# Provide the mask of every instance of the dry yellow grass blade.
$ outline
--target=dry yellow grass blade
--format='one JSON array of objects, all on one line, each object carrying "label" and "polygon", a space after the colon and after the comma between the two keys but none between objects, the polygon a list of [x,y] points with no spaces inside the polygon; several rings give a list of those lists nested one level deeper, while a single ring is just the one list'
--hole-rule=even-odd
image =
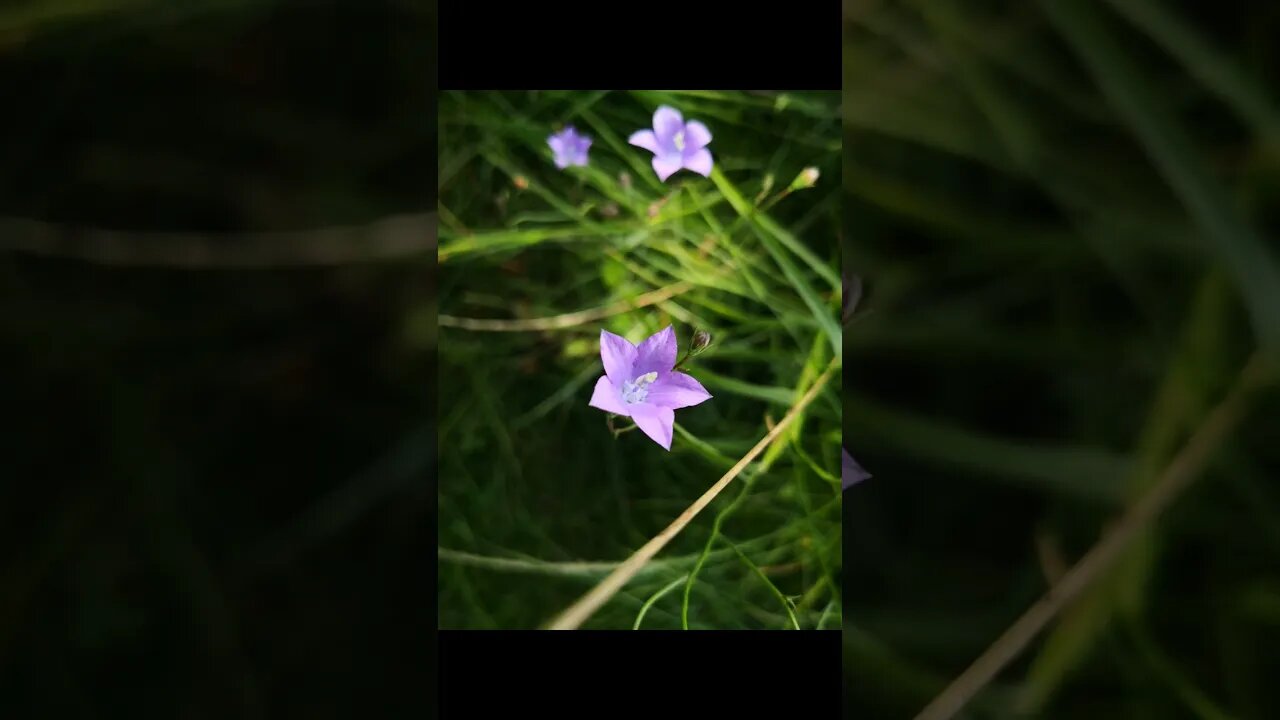
[{"label": "dry yellow grass blade", "polygon": [[516,320],[483,319],[438,315],[438,324],[443,327],[453,327],[474,331],[503,332],[522,332],[564,329],[577,326],[632,310],[660,303],[694,288],[694,284],[687,281],[681,281],[638,296],[602,307],[547,317]]},{"label": "dry yellow grass blade", "polygon": [[193,269],[216,268],[264,268],[302,266],[331,266],[408,258],[435,249],[437,241],[435,212],[387,216],[365,225],[327,227],[308,230],[228,234],[161,232],[131,232],[91,228],[19,218],[0,218],[0,251],[79,260],[107,266],[146,266]]}]

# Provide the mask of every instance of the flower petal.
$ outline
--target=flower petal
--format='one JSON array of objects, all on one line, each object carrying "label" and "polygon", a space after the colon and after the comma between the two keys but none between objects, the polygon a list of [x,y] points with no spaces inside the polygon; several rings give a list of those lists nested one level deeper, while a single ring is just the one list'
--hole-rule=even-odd
[{"label": "flower petal", "polygon": [[630,416],[630,411],[627,405],[623,401],[616,386],[610,380],[607,375],[599,377],[588,405],[608,412],[625,416]]},{"label": "flower petal", "polygon": [[713,165],[713,160],[709,151],[705,149],[700,149],[683,161],[683,167],[688,169],[705,177],[709,177],[711,173]]},{"label": "flower petal", "polygon": [[658,143],[655,135],[652,130],[641,130],[632,134],[628,140],[629,144],[645,149],[656,154],[660,152]]},{"label": "flower petal", "polygon": [[571,164],[582,166],[588,165],[588,155],[589,149],[592,143],[592,139],[585,137],[580,137],[577,141],[574,147],[574,151]]},{"label": "flower petal", "polygon": [[677,358],[677,342],[673,328],[670,325],[641,342],[637,349],[637,353],[632,372],[632,377],[638,377],[653,371],[661,375],[671,372]]},{"label": "flower petal", "polygon": [[871,477],[864,469],[860,467],[848,452],[842,447],[842,489],[846,489],[856,483]]},{"label": "flower petal", "polygon": [[654,130],[659,141],[668,140],[684,128],[683,118],[680,112],[669,106],[664,105],[657,108],[653,116]]},{"label": "flower petal", "polygon": [[712,141],[712,136],[706,125],[699,121],[689,121],[685,127],[685,140],[686,148],[700,149],[708,145]]},{"label": "flower petal", "polygon": [[632,407],[631,417],[638,427],[649,437],[669,452],[672,442],[674,419],[674,411],[669,408],[654,406],[647,403],[642,403]]},{"label": "flower petal", "polygon": [[601,357],[607,377],[617,386],[632,378],[632,370],[637,358],[637,348],[624,338],[602,329],[600,342],[601,348]]},{"label": "flower petal", "polygon": [[648,389],[647,403],[673,409],[685,408],[697,405],[713,397],[697,380],[686,374],[678,372],[673,372],[661,377]]},{"label": "flower petal", "polygon": [[564,138],[559,133],[548,137],[547,142],[552,151],[558,155],[564,151],[565,143]]},{"label": "flower petal", "polygon": [[679,155],[655,155],[652,161],[652,165],[660,180],[664,181],[669,177],[680,169],[685,164]]}]

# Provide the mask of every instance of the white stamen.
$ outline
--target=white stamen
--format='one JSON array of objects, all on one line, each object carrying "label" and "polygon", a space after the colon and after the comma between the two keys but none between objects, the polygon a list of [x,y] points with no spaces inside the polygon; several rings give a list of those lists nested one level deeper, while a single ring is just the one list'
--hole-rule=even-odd
[{"label": "white stamen", "polygon": [[685,148],[685,134],[683,130],[676,132],[673,138],[673,142],[677,150],[683,151]]},{"label": "white stamen", "polygon": [[657,378],[658,372],[651,372],[637,378],[633,381],[624,381],[622,388],[622,395],[624,402],[630,405],[638,404],[646,400],[648,393],[648,388]]}]

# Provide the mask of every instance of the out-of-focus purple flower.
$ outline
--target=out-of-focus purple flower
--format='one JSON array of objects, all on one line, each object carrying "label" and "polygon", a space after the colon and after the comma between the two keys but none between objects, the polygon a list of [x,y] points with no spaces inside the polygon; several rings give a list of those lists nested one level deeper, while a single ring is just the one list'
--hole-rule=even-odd
[{"label": "out-of-focus purple flower", "polygon": [[852,457],[843,447],[842,450],[842,489],[846,489],[856,483],[871,477]]},{"label": "out-of-focus purple flower", "polygon": [[861,295],[862,287],[860,278],[845,271],[843,279],[842,306],[842,324],[848,324],[857,305]]},{"label": "out-of-focus purple flower", "polygon": [[586,166],[588,162],[588,151],[592,143],[592,138],[579,134],[574,126],[568,125],[561,132],[551,135],[548,139],[548,144],[553,152],[555,165],[561,169],[571,166]]},{"label": "out-of-focus purple flower", "polygon": [[708,177],[712,171],[713,159],[706,147],[713,139],[706,126],[698,121],[685,122],[679,111],[665,105],[659,107],[654,113],[652,130],[640,130],[630,136],[629,143],[655,153],[651,164],[662,182],[682,168]]},{"label": "out-of-focus purple flower", "polygon": [[669,326],[635,346],[621,336],[602,330],[600,344],[605,375],[598,379],[589,405],[614,414],[630,417],[647,436],[669,452],[673,437],[674,410],[698,405],[712,397],[697,380],[686,374],[674,371],[677,355],[677,343],[673,328]]},{"label": "out-of-focus purple flower", "polygon": [[[848,324],[861,296],[861,280],[856,276],[846,271],[843,275],[842,314],[842,324]],[[842,490],[871,477],[852,457],[846,450],[842,447]]]}]

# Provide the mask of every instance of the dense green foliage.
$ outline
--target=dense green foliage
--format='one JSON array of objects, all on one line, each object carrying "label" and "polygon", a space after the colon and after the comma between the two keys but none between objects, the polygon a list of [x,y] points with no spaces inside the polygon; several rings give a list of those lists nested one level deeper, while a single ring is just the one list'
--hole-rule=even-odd
[{"label": "dense green foliage", "polygon": [[[444,93],[440,109],[440,347],[439,624],[441,628],[529,628],[541,625],[667,525],[761,439],[839,353],[839,128],[837,93],[649,92]],[[646,601],[665,590],[644,615],[643,628],[682,628],[687,574],[708,551],[686,598],[689,628],[840,627],[840,380],[838,371],[797,425],[756,461],[634,580],[587,622],[586,628],[632,628]],[[687,368],[715,397],[699,406],[677,411],[675,441],[669,454],[638,431],[611,435],[604,412],[587,406],[601,367],[598,345],[601,328],[637,341],[673,323],[683,353],[696,327],[710,331],[714,343]],[[664,103],[709,126],[716,169],[708,179],[683,170],[663,184],[651,168],[651,154],[626,142],[631,132],[650,127],[653,111]],[[546,140],[563,123],[593,137],[590,166],[559,171]],[[816,186],[782,195],[796,175],[810,165],[821,171]],[[639,308],[625,305],[664,287],[676,293]],[[513,320],[514,331],[486,332],[475,320]],[[539,319],[597,309],[588,319],[570,318],[547,328]]]},{"label": "dense green foliage", "polygon": [[[868,283],[861,317],[846,329],[851,376],[845,395],[846,441],[875,478],[846,496],[845,668],[851,717],[910,718],[987,647],[1099,538],[1114,518],[1165,477],[1165,469],[1221,402],[1255,348],[1273,345],[1280,330],[1280,118],[1274,84],[1280,16],[1274,6],[1136,0],[969,3],[916,0],[903,3],[846,3],[844,23],[844,208],[849,263]],[[967,709],[968,718],[1275,718],[1280,712],[1274,681],[1280,635],[1280,410],[1274,390],[1258,392],[1246,417],[1166,514],[1127,546],[1117,565],[1093,578],[1080,601],[1056,619]]]}]

